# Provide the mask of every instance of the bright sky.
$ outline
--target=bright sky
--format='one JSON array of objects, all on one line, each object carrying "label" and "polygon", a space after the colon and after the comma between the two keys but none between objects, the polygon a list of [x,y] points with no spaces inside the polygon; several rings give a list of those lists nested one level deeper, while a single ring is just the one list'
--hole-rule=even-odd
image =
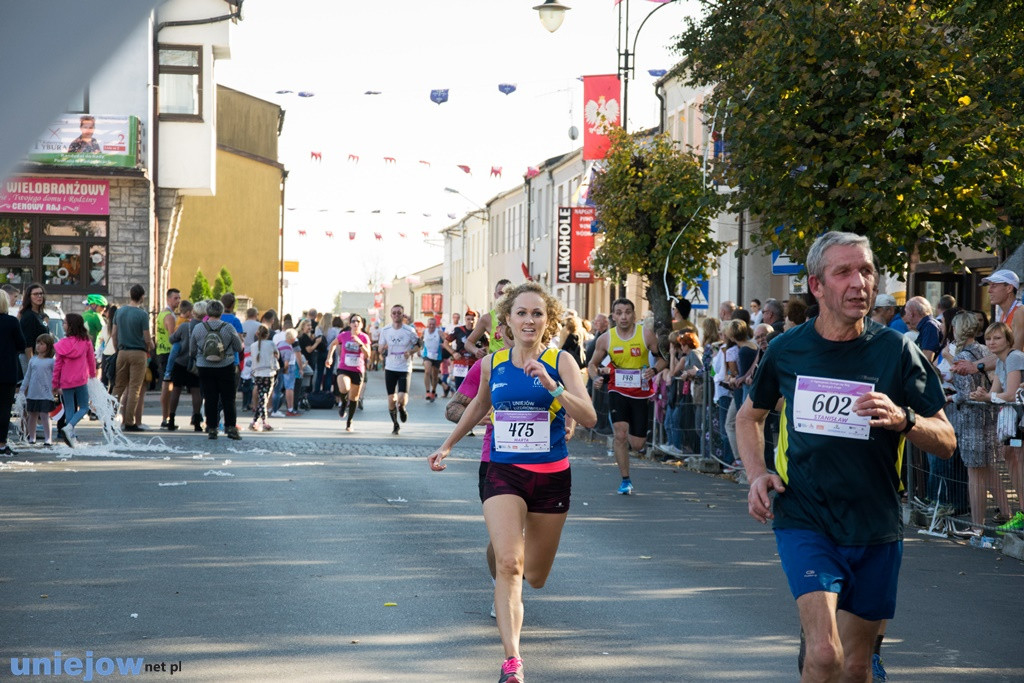
[{"label": "bright sky", "polygon": [[[280,104],[287,112],[278,156],[290,173],[286,188],[285,259],[300,261],[300,273],[289,273],[284,308],[329,308],[337,290],[366,290],[368,280],[401,276],[442,262],[441,229],[496,195],[520,184],[527,167],[582,146],[568,137],[570,125],[582,129],[582,85],[578,76],[615,73],[619,12],[612,0],[564,0],[571,8],[557,33],[546,32],[532,7],[541,0],[392,0],[385,2],[245,0],[242,22],[232,30],[232,59],[217,63],[217,82]],[[645,25],[637,43],[636,74],[629,91],[629,130],[657,125],[658,107],[648,69],[668,69],[680,59],[668,49],[695,3],[681,1],[662,8]],[[662,6],[648,0],[631,0],[630,38],[649,11]],[[430,91],[448,87],[450,100],[440,106],[430,100]],[[507,96],[498,90],[499,83],[514,83],[518,90]],[[491,167],[501,167],[501,178],[491,176]],[[312,161],[310,152],[320,152],[322,161]],[[443,191],[446,186],[459,190],[464,196]]]}]

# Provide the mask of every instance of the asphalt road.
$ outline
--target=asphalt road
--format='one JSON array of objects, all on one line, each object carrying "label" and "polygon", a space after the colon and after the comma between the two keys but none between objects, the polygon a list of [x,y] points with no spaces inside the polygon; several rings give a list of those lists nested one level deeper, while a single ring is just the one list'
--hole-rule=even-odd
[{"label": "asphalt road", "polygon": [[[379,373],[373,373],[365,411],[357,413],[357,432],[347,435],[333,410],[277,421],[271,434],[245,433],[241,443],[189,433],[132,435],[133,448],[113,452],[101,446],[94,422],[79,429],[89,447],[22,454],[0,469],[0,681],[32,658],[92,657],[94,670],[101,658],[145,658],[140,678],[191,681],[495,681],[503,654],[489,610],[492,590],[481,553],[487,541],[476,488],[478,437],[461,443],[442,474],[428,471],[425,459],[447,432],[442,403],[424,403],[417,373],[410,419],[399,437],[391,437]],[[635,496],[617,496],[617,471],[603,444],[572,443],[574,489],[569,520],[549,583],[540,591],[527,588],[522,649],[529,681],[794,681],[799,626],[769,531],[746,516],[745,490],[731,481],[645,461],[634,464]],[[929,683],[1024,680],[1022,598],[1024,564],[994,552],[909,533],[906,542],[897,617],[890,625],[883,653],[891,681]],[[37,680],[84,680],[78,676],[25,676]]]}]

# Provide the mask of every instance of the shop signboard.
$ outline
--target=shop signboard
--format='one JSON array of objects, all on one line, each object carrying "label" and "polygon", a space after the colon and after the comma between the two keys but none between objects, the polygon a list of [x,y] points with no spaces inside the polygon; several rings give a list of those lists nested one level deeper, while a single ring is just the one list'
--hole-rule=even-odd
[{"label": "shop signboard", "polygon": [[0,190],[0,212],[8,213],[55,214],[75,214],[87,216],[109,215],[109,181],[105,179],[44,177],[11,177],[4,180]]},{"label": "shop signboard", "polygon": [[136,168],[139,163],[139,119],[134,116],[95,116],[88,114],[67,114],[47,126],[34,142],[27,155],[29,161],[59,166],[111,167]]}]

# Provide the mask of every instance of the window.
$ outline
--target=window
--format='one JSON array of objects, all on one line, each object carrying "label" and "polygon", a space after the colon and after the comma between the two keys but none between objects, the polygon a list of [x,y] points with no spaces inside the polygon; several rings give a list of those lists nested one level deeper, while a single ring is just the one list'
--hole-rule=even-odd
[{"label": "window", "polygon": [[159,115],[162,120],[202,120],[202,54],[200,46],[162,45],[158,49],[159,59],[158,71],[159,75]]},{"label": "window", "polygon": [[108,225],[107,219],[70,219],[58,216],[0,216],[0,284],[11,284],[20,288],[32,282],[40,282],[53,293],[104,292],[107,286]]}]

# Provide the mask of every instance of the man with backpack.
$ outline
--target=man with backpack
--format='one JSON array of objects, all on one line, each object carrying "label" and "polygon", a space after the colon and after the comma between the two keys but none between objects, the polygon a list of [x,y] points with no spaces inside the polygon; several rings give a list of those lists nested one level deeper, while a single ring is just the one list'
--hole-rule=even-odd
[{"label": "man with backpack", "polygon": [[205,401],[206,430],[210,439],[216,439],[218,434],[219,413],[223,410],[224,430],[229,439],[241,440],[237,427],[237,414],[235,401],[236,379],[234,360],[235,354],[243,350],[241,338],[233,326],[221,319],[225,307],[220,301],[214,300],[208,303],[206,313],[209,319],[193,327],[189,347],[199,373],[199,379]]}]

